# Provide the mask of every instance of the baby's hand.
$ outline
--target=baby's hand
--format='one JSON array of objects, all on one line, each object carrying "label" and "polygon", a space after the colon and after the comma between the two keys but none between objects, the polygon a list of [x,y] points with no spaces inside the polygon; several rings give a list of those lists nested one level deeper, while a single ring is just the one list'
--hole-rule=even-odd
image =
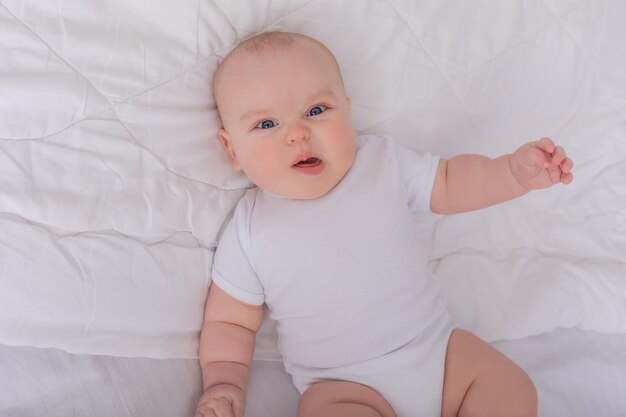
[{"label": "baby's hand", "polygon": [[243,417],[244,411],[245,397],[243,392],[236,386],[228,384],[220,384],[211,387],[204,392],[200,399],[196,409],[195,417]]},{"label": "baby's hand", "polygon": [[510,168],[513,175],[520,184],[528,190],[545,188],[557,183],[569,184],[573,179],[571,172],[574,164],[572,160],[566,157],[565,150],[560,146],[556,146],[554,142],[548,138],[542,138],[541,140],[527,143],[516,150],[512,155],[510,159]]}]

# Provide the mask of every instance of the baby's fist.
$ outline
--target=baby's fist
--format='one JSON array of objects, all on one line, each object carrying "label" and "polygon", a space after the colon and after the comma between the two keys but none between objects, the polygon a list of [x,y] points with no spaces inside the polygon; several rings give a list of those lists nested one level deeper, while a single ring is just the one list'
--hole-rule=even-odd
[{"label": "baby's fist", "polygon": [[545,188],[558,183],[569,184],[573,179],[571,172],[574,164],[572,160],[566,157],[566,153],[562,146],[556,146],[554,142],[549,138],[542,138],[541,140],[527,143],[516,150],[512,155],[510,159],[510,168],[513,175],[522,186],[528,190]]},{"label": "baby's fist", "polygon": [[220,384],[211,387],[204,392],[200,399],[196,409],[195,417],[242,417],[244,413],[245,395],[238,387],[228,384]]}]

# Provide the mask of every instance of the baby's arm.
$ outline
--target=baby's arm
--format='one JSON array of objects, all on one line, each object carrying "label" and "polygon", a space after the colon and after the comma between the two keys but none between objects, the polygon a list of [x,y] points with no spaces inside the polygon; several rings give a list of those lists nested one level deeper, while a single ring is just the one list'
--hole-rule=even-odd
[{"label": "baby's arm", "polygon": [[242,417],[244,413],[249,369],[252,362],[256,333],[261,324],[263,316],[263,307],[246,304],[239,301],[227,294],[216,285],[211,285],[205,309],[204,321],[201,333],[199,354],[203,380],[203,394],[197,406],[196,417]]},{"label": "baby's arm", "polygon": [[449,214],[479,209],[521,196],[533,189],[545,188],[557,183],[569,184],[574,179],[570,172],[573,166],[571,159],[567,158],[563,148],[555,145],[551,139],[545,138],[538,141],[530,142],[520,147],[513,153],[492,159],[479,155],[460,155],[448,160],[442,159],[439,165],[431,197],[431,211],[441,214]]}]

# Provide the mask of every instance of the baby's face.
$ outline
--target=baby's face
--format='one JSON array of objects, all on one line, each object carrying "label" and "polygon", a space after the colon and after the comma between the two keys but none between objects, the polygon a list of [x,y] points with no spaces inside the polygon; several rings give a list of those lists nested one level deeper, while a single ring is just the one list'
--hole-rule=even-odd
[{"label": "baby's face", "polygon": [[223,128],[219,133],[222,143],[229,153],[233,170],[243,170],[258,187],[275,194],[296,199],[312,199],[324,195],[337,185],[349,169],[354,159],[356,147],[350,112],[350,101],[345,94],[343,84],[336,65],[327,52],[311,42],[298,40],[297,44],[253,53],[244,52],[234,56],[221,71],[216,92]]}]

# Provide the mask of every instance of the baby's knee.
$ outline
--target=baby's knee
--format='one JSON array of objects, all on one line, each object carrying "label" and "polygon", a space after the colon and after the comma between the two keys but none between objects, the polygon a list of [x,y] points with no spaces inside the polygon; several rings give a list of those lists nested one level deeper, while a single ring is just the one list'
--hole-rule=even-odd
[{"label": "baby's knee", "polygon": [[538,401],[538,396],[536,388],[532,380],[524,371],[520,371],[519,380],[519,414],[514,414],[515,416],[519,415],[521,417],[537,417]]},{"label": "baby's knee", "polygon": [[510,417],[537,417],[538,397],[536,388],[531,378],[520,368],[513,374],[508,376],[504,382],[509,385],[508,391],[511,395],[505,396],[507,404],[503,404],[503,413],[498,415]]},{"label": "baby's knee", "polygon": [[538,400],[537,391],[532,380],[521,368],[514,366],[480,378],[473,383],[457,415],[463,417],[537,417]]}]

